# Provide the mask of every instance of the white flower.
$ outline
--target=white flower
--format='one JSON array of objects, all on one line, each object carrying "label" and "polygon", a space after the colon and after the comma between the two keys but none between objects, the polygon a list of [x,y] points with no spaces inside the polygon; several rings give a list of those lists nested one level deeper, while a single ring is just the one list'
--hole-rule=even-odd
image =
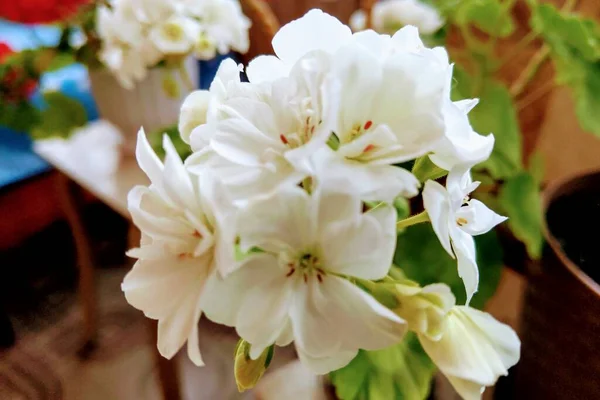
[{"label": "white flower", "polygon": [[204,90],[198,90],[188,95],[184,101],[181,107],[179,119],[178,129],[183,142],[190,143],[190,136],[193,129],[206,123],[209,105],[211,100],[211,92]]},{"label": "white flower", "polygon": [[149,37],[153,44],[162,52],[166,54],[184,54],[190,51],[200,35],[201,27],[198,21],[191,18],[177,16],[173,16],[154,26],[149,33]]},{"label": "white flower", "polygon": [[478,103],[478,99],[470,99],[453,102],[450,99],[450,80],[446,88],[444,110],[445,136],[443,140],[439,142],[429,157],[439,167],[449,171],[461,165],[468,165],[472,166],[482,162],[488,159],[493,149],[495,140],[492,134],[486,136],[480,135],[473,130],[468,118],[468,114]]},{"label": "white flower", "polygon": [[471,182],[470,171],[463,169],[451,170],[447,178],[446,188],[434,181],[427,181],[423,191],[423,202],[434,230],[444,248],[452,257],[456,256],[458,263],[458,272],[465,285],[468,305],[478,286],[479,274],[476,262],[476,252],[474,240],[472,236],[486,233],[498,224],[508,219],[497,214],[485,206],[482,202],[468,197],[470,193],[478,187],[479,182]]},{"label": "white flower", "polygon": [[494,385],[500,376],[507,376],[509,368],[518,363],[520,352],[520,342],[514,331],[508,326],[499,322],[488,314],[468,307],[458,306],[452,309],[447,317],[445,330],[440,340],[433,340],[423,335],[419,335],[420,342],[426,352],[440,370],[448,379],[455,389],[463,399],[468,400],[480,399],[485,387]]},{"label": "white flower", "polygon": [[[387,273],[391,264],[396,238],[396,212],[391,206],[383,206],[363,214],[361,200],[351,195],[317,190],[311,195],[296,187],[284,187],[268,198],[251,203],[241,214],[238,221],[240,245],[243,252],[258,247],[262,252],[249,256],[236,271],[222,281],[217,277],[204,296],[206,315],[213,321],[235,327],[239,335],[251,344],[251,357],[257,358],[265,348],[275,343],[282,346],[294,341],[301,361],[316,373],[321,374],[343,367],[357,354],[358,349],[374,350],[386,347],[399,342],[405,330],[405,322],[347,279],[382,279]],[[227,302],[218,302],[219,298],[227,298]]]},{"label": "white flower", "polygon": [[[378,32],[392,34],[402,27],[409,25],[417,27],[421,33],[426,35],[435,33],[443,26],[444,22],[440,15],[435,8],[419,0],[388,0],[375,3],[372,12],[372,26],[374,30]],[[366,29],[366,16],[363,10],[358,10],[351,16],[350,25],[354,31],[361,31]]]},{"label": "white flower", "polygon": [[[338,99],[336,81],[329,77],[329,59],[325,54],[317,52],[302,58],[290,72],[290,76],[262,85],[253,85],[251,89],[234,81],[226,84],[239,92],[237,96],[225,97],[215,106],[217,111],[216,124],[210,121],[205,126],[196,128],[192,135],[192,146],[199,140],[195,137],[210,138],[210,149],[195,154],[188,160],[191,169],[199,173],[206,168],[212,168],[215,174],[236,193],[238,198],[249,198],[259,195],[265,195],[283,185],[298,183],[309,174],[305,170],[297,169],[293,165],[300,165],[321,146],[325,144],[331,133]],[[220,90],[221,79],[214,91]]]},{"label": "white flower", "polygon": [[376,55],[389,51],[384,49],[374,50],[378,45],[387,46],[381,39],[375,42],[375,35],[367,33],[354,35],[356,40],[339,49],[334,55],[333,75],[341,80],[341,101],[336,125],[333,130],[339,142],[333,165],[326,168],[330,173],[340,168],[347,171],[336,173],[354,176],[352,183],[355,191],[362,191],[364,199],[391,201],[398,195],[410,197],[418,194],[418,181],[412,174],[394,165],[414,159],[429,152],[444,135],[444,123],[442,113],[444,89],[451,77],[449,64],[444,51],[427,49],[422,44],[415,29],[408,27],[398,32],[388,43],[390,53],[386,56]]},{"label": "white flower", "polygon": [[241,53],[247,53],[249,46],[249,40],[248,31],[251,25],[250,21],[242,12],[240,4],[237,0],[214,0],[210,1],[200,2],[201,9],[201,13],[197,15],[201,22],[204,34],[204,41],[213,44],[219,54],[226,54],[232,49]]},{"label": "white flower", "polygon": [[233,237],[225,230],[230,222],[223,212],[223,197],[218,186],[207,180],[200,186],[197,179],[186,171],[170,140],[165,134],[164,147],[167,155],[163,165],[151,149],[142,129],[139,131],[136,155],[139,164],[151,181],[150,187],[138,186],[131,190],[128,197],[128,207],[134,222],[143,234],[140,247],[132,250],[127,254],[138,259],[122,283],[122,288],[129,303],[143,311],[147,317],[158,320],[158,349],[164,357],[171,358],[187,340],[189,357],[197,365],[203,365],[198,346],[198,331],[197,326],[202,310],[200,299],[210,275],[220,270],[227,271],[234,268],[233,255]]}]

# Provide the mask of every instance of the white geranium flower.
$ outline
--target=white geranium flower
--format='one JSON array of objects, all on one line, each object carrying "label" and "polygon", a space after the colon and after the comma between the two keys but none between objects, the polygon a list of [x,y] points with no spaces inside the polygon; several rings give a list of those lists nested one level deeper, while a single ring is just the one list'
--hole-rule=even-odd
[{"label": "white geranium flower", "polygon": [[[226,54],[232,49],[241,53],[247,53],[249,46],[249,40],[248,31],[251,25],[250,21],[242,12],[241,6],[237,0],[214,0],[200,3],[201,13],[197,15],[202,24],[204,34],[204,38],[202,43],[210,43],[216,50],[220,54]],[[205,46],[197,46],[200,49]]]},{"label": "white geranium flower", "polygon": [[484,136],[477,133],[472,128],[468,118],[468,114],[478,103],[478,99],[470,99],[453,102],[450,99],[450,87],[451,80],[449,80],[446,89],[444,109],[445,136],[443,140],[439,142],[429,157],[439,167],[449,171],[461,165],[476,165],[488,159],[493,149],[495,141],[494,136],[491,134]]},{"label": "white geranium flower", "polygon": [[170,358],[187,342],[188,356],[197,365],[203,364],[198,345],[198,331],[197,326],[202,310],[200,299],[210,275],[216,273],[217,269],[227,272],[235,267],[233,260],[233,237],[226,229],[230,223],[229,216],[223,212],[226,205],[218,185],[206,180],[199,186],[198,179],[187,172],[170,140],[165,136],[164,144],[166,155],[164,166],[153,152],[142,130],[139,131],[136,155],[139,164],[151,181],[150,187],[138,186],[131,190],[128,197],[128,207],[134,222],[142,234],[141,246],[127,253],[138,260],[122,282],[122,288],[129,303],[144,312],[147,317],[158,320],[158,348],[163,357]]},{"label": "white geranium flower", "polygon": [[149,37],[153,44],[162,52],[166,54],[184,54],[190,52],[200,35],[201,29],[199,22],[191,18],[178,16],[173,16],[156,25],[149,31]]},{"label": "white geranium flower", "polygon": [[486,387],[494,385],[500,376],[507,376],[509,368],[513,366],[518,362],[520,355],[520,342],[515,332],[508,326],[499,322],[488,314],[468,307],[458,306],[452,309],[448,315],[444,332],[440,340],[434,340],[423,335],[418,336],[425,351],[463,399],[468,400],[479,400]]},{"label": "white geranium flower", "polygon": [[[386,1],[380,1],[375,4],[372,11],[372,28],[378,32],[392,34],[404,26],[411,25],[417,27],[422,34],[432,34],[438,31],[444,25],[444,21],[435,8],[419,0],[388,0]],[[361,31],[366,29],[366,15],[363,10],[358,10],[351,16],[350,25],[354,31]]]},{"label": "white geranium flower", "polygon": [[243,261],[239,269],[224,280],[215,277],[204,297],[206,315],[213,321],[235,327],[239,335],[251,344],[251,357],[256,358],[271,344],[286,345],[294,341],[301,361],[319,375],[345,366],[357,353],[358,349],[374,350],[386,347],[399,342],[405,330],[405,322],[347,279],[352,278],[376,280],[384,277],[390,268],[396,240],[396,213],[392,206],[383,206],[363,214],[361,201],[353,195],[317,190],[311,195],[297,187],[285,187],[280,189],[268,198],[251,203],[239,216],[238,225],[241,250],[246,251],[255,248],[263,250]]},{"label": "white geranium flower", "polygon": [[465,285],[468,305],[478,286],[479,274],[476,259],[476,251],[473,236],[486,233],[498,224],[508,219],[497,214],[485,206],[482,202],[468,197],[470,193],[478,187],[479,182],[472,182],[469,170],[457,168],[451,171],[447,177],[446,188],[434,181],[426,181],[423,193],[423,202],[434,230],[444,248],[452,257],[456,256],[458,263],[458,272]]},{"label": "white geranium flower", "polygon": [[[296,184],[308,175],[307,168],[295,168],[294,164],[302,166],[304,161],[328,140],[331,132],[339,96],[337,92],[337,80],[331,79],[329,73],[329,59],[324,53],[316,52],[301,59],[290,72],[290,76],[281,78],[276,81],[248,87],[233,81],[226,84],[238,93],[233,96],[221,96],[221,101],[216,103],[216,123],[209,121],[206,125],[196,128],[192,134],[192,146],[210,138],[210,147],[193,155],[188,161],[192,171],[200,173],[207,168],[212,168],[214,172],[241,200],[261,195],[267,195],[281,185]],[[223,80],[219,79],[214,91],[221,91]]]}]

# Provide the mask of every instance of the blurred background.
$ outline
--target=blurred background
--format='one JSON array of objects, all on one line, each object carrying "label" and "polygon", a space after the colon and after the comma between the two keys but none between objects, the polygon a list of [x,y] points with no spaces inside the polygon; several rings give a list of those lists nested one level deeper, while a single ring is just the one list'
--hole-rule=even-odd
[{"label": "blurred background", "polygon": [[[183,353],[169,363],[157,357],[154,342],[155,326],[125,301],[119,285],[132,263],[124,254],[137,237],[127,216],[125,197],[129,188],[145,181],[130,155],[125,154],[117,120],[108,122],[90,82],[89,66],[71,62],[38,71],[35,83],[27,87],[22,108],[13,101],[11,85],[0,83],[0,220],[0,399],[268,399],[285,389],[272,381],[252,392],[238,394],[233,377],[233,349],[238,338],[230,330],[203,322],[202,326],[203,354],[208,367],[195,368]],[[539,175],[542,204],[551,204],[585,188],[585,197],[562,204],[552,216],[543,215],[543,226],[556,223],[557,229],[594,229],[586,238],[557,237],[550,225],[541,260],[534,260],[512,233],[500,239],[504,252],[498,286],[484,306],[492,315],[516,328],[523,340],[523,361],[509,378],[501,380],[495,391],[486,391],[486,398],[543,398],[582,399],[600,387],[600,366],[596,357],[600,348],[600,289],[593,279],[600,270],[597,248],[600,238],[592,223],[598,220],[600,181],[596,173],[600,167],[600,140],[589,132],[589,125],[582,124],[577,100],[586,95],[600,118],[600,64],[594,59],[595,75],[585,75],[594,85],[584,94],[567,86],[546,87],[557,73],[554,66],[540,62],[522,97],[528,103],[517,111],[525,162],[534,152],[546,167]],[[189,69],[195,88],[208,88],[221,60],[230,55],[243,64],[258,54],[273,53],[269,41],[277,27],[302,15],[311,8],[318,7],[347,23],[357,10],[374,7],[373,3],[350,0],[258,0],[240,2],[251,23],[249,51],[245,54],[232,53],[194,62]],[[18,18],[45,1],[4,0],[0,22],[0,68],[10,54],[49,47],[58,48],[64,38],[60,23],[36,23]],[[513,30],[498,41],[501,54],[518,48],[522,53],[512,58],[500,78],[513,83],[545,46],[538,37],[524,41],[532,14],[523,0],[501,2],[514,22]],[[569,5],[580,16],[600,22],[600,1],[582,0]],[[446,383],[437,379],[430,398],[456,398]],[[327,392],[316,394],[301,387],[287,397],[302,400],[334,395]],[[37,126],[30,123],[49,108],[64,116]],[[294,359],[293,350],[279,352],[273,371]],[[444,43],[461,46],[465,38],[449,29]],[[155,128],[178,138],[176,119]],[[58,107],[47,93],[59,92],[78,104],[77,108],[65,99]],[[565,250],[570,240],[589,245],[587,249]],[[284,377],[288,390],[301,372]],[[539,2],[565,8],[564,0]],[[600,31],[591,28],[596,39],[600,44]],[[555,361],[578,359],[573,365]],[[571,37],[572,30],[555,33]],[[119,112],[132,115],[122,104]]]}]

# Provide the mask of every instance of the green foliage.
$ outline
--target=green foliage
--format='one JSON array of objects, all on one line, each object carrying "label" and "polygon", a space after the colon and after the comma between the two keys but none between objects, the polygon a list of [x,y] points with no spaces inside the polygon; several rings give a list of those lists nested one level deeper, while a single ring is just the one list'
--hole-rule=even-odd
[{"label": "green foliage", "polygon": [[61,137],[66,138],[71,134],[74,129],[84,126],[87,122],[87,114],[84,107],[78,101],[67,96],[57,91],[53,91],[42,94],[47,107],[41,111],[39,123],[32,128],[31,134],[34,139],[42,139],[52,137]]},{"label": "green foliage", "polygon": [[518,239],[525,243],[530,257],[534,259],[540,258],[543,244],[542,227],[542,210],[541,197],[538,184],[533,176],[526,172],[524,172],[507,180],[501,189],[499,197],[500,204],[509,218],[507,222],[512,231]]},{"label": "green foliage", "polygon": [[165,156],[165,152],[162,145],[163,138],[163,134],[167,134],[171,140],[180,157],[184,160],[191,154],[191,147],[181,139],[177,125],[173,125],[156,131],[148,133],[148,139],[150,144],[160,159],[164,159]]},{"label": "green foliage", "polygon": [[414,164],[411,171],[420,182],[424,182],[431,179],[432,180],[438,179],[446,175],[449,172],[439,167],[432,162],[428,155],[417,158]]},{"label": "green foliage", "polygon": [[541,34],[551,49],[551,54],[557,70],[557,82],[568,86],[573,90],[577,117],[583,129],[600,137],[600,118],[598,112],[600,108],[600,57],[600,26],[597,22],[568,13],[562,12],[547,4],[542,4],[534,8],[534,13],[531,24],[533,29]]},{"label": "green foliage", "polygon": [[250,354],[251,345],[243,339],[240,339],[234,351],[234,374],[237,386],[240,392],[253,388],[263,375],[268,368],[272,360],[274,353],[274,345],[272,345],[263,351],[259,357],[255,360],[251,359]]},{"label": "green foliage", "polygon": [[544,176],[545,166],[545,162],[542,153],[535,151],[529,159],[529,163],[528,170],[530,174],[531,174],[535,181],[538,186],[542,183]]},{"label": "green foliage", "polygon": [[35,108],[25,100],[14,103],[3,101],[0,105],[0,126],[5,126],[19,132],[30,132],[33,127],[40,121],[40,111]]},{"label": "green foliage", "polygon": [[342,400],[386,400],[390,399],[399,400],[415,400],[427,398],[435,368],[433,364],[421,347],[416,336],[409,332],[402,342],[392,347],[377,351],[367,352],[361,350],[354,360],[345,367],[330,374],[330,378],[336,389],[336,395]]},{"label": "green foliage", "polygon": [[[412,226],[406,229],[398,238],[394,264],[401,268],[409,279],[413,280],[423,285],[439,282],[449,284],[457,300],[457,304],[464,304],[466,297],[463,282],[458,276],[456,260],[451,258],[442,247],[430,224],[425,223]],[[493,295],[499,280],[503,264],[502,259],[502,249],[495,232],[493,231],[475,238],[477,251],[477,261],[480,273],[480,279],[478,292],[474,296],[470,304],[473,307],[482,308],[487,300]]]},{"label": "green foliage", "polygon": [[452,0],[439,1],[441,11],[446,13],[453,22],[459,26],[464,27],[472,25],[484,32],[497,37],[506,37],[514,32],[515,26],[511,14],[511,9],[514,1],[482,0],[464,0],[460,1]]},{"label": "green foliage", "polygon": [[549,4],[540,4],[533,8],[533,14],[530,23],[533,30],[541,35],[548,44],[553,48],[566,46],[576,51],[580,56],[589,61],[597,61],[600,57],[600,26],[594,21],[590,19],[586,19],[577,15],[560,11],[555,7]]},{"label": "green foliage", "polygon": [[522,160],[522,140],[516,112],[513,101],[506,87],[491,78],[483,79],[477,81],[460,68],[455,68],[455,78],[456,84],[453,91],[453,98],[458,99],[480,97],[480,103],[469,113],[469,118],[474,130],[481,134],[493,133],[495,137],[495,146],[489,159],[478,167],[487,169],[494,178],[499,179],[507,178],[518,173],[523,169]]}]

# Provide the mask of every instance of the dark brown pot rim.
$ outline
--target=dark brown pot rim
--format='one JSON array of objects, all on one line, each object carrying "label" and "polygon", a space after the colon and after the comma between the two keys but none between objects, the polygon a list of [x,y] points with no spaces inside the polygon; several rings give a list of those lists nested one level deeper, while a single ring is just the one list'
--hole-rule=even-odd
[{"label": "dark brown pot rim", "polygon": [[544,191],[543,196],[543,226],[542,226],[544,237],[551,249],[565,268],[600,298],[600,285],[591,278],[575,263],[565,254],[558,240],[552,234],[547,224],[546,212],[553,201],[562,195],[573,192],[573,188],[584,187],[587,182],[593,180],[600,182],[600,170],[594,169],[577,173],[555,181],[550,183]]}]

